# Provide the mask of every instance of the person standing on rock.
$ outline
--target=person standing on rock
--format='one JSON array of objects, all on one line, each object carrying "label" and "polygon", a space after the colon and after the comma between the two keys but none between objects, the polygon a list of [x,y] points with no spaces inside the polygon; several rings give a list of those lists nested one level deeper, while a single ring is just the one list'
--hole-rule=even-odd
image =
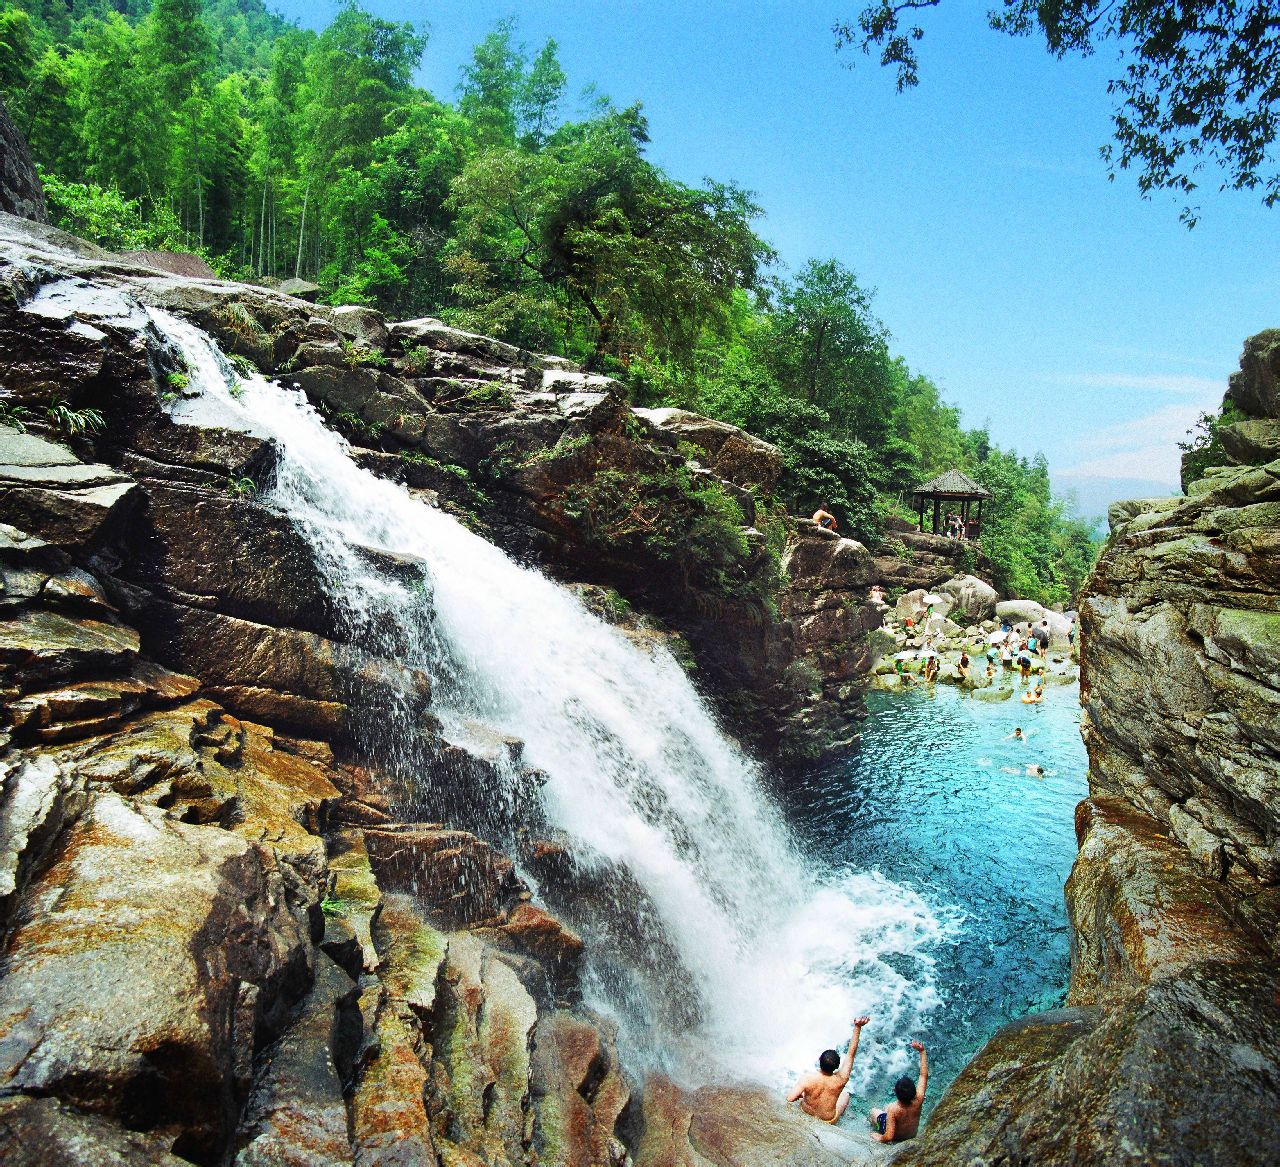
[{"label": "person standing on rock", "polygon": [[1035,628],[1034,635],[1040,646],[1040,651],[1042,655],[1047,654],[1052,640],[1052,635],[1047,618],[1041,621],[1039,625]]},{"label": "person standing on rock", "polygon": [[922,1107],[926,1092],[928,1077],[928,1066],[927,1053],[923,1044],[913,1040],[910,1047],[919,1053],[919,1076],[915,1083],[905,1075],[894,1084],[895,1100],[885,1108],[871,1112],[872,1138],[883,1143],[901,1142],[915,1137],[918,1132]]},{"label": "person standing on rock", "polygon": [[837,523],[835,518],[827,509],[827,504],[823,502],[814,513],[812,517],[812,521],[822,528],[834,532],[837,530]]},{"label": "person standing on rock", "polygon": [[869,1021],[868,1015],[854,1019],[850,1044],[843,1061],[835,1049],[824,1050],[818,1060],[819,1072],[807,1074],[799,1080],[787,1097],[787,1103],[799,1101],[804,1112],[827,1123],[836,1123],[847,1109],[850,1096],[845,1092],[859,1043],[861,1030]]}]

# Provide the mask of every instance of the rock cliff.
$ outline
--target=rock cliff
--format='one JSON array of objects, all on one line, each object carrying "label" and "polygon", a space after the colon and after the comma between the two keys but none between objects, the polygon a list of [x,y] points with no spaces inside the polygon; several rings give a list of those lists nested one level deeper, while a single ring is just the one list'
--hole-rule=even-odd
[{"label": "rock cliff", "polygon": [[47,222],[44,193],[26,142],[13,125],[4,102],[0,98],[0,211],[39,222]]},{"label": "rock cliff", "polygon": [[[206,326],[230,352],[295,381],[349,438],[363,464],[441,503],[505,546],[563,576],[619,589],[683,632],[726,711],[758,722],[757,738],[805,749],[852,733],[866,629],[879,618],[862,603],[872,566],[862,546],[781,516],[768,500],[777,455],[762,442],[700,418],[636,415],[607,380],[428,320],[391,325],[364,309],[324,309],[269,292],[139,268],[48,228],[0,215],[0,684],[6,700],[0,759],[0,1158],[12,1163],[461,1164],[655,1164],[760,1140],[803,1163],[842,1163],[861,1149],[815,1144],[786,1112],[749,1091],[720,1090],[715,1103],[728,1128],[669,1124],[687,1105],[678,1091],[628,1078],[609,1024],[581,1004],[582,939],[554,915],[554,904],[590,898],[558,843],[527,832],[508,856],[477,822],[417,822],[399,785],[361,754],[359,718],[391,683],[430,730],[432,680],[370,653],[331,606],[312,552],[285,517],[256,501],[278,458],[272,442],[217,423],[175,424],[165,404],[184,393],[188,373],[143,306],[163,307]],[[493,766],[440,740],[427,780],[482,792]],[[538,874],[538,895],[519,878],[512,858]]]},{"label": "rock cliff", "polygon": [[1029,1017],[997,1034],[954,1083],[935,1111],[925,1136],[900,1162],[936,1165],[963,1163],[1265,1165],[1280,1158],[1280,819],[1280,331],[1250,338],[1227,395],[1243,416],[1220,431],[1229,462],[1186,484],[1186,496],[1116,504],[1111,511],[1111,536],[1081,598],[1083,732],[1090,759],[1090,796],[1076,811],[1079,854],[1065,892],[1074,945],[1070,990],[1063,1010]]}]

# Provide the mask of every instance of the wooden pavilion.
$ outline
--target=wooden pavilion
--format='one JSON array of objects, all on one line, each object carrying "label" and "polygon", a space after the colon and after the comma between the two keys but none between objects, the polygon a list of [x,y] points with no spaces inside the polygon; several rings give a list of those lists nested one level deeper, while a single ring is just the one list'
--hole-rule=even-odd
[{"label": "wooden pavilion", "polygon": [[[958,503],[963,533],[971,539],[981,533],[982,501],[993,497],[991,492],[959,471],[951,469],[918,487],[913,492],[919,517],[919,530],[923,532],[927,504],[932,500],[932,534],[940,534],[940,522],[943,504]],[[976,502],[976,514],[971,522],[970,508]]]}]

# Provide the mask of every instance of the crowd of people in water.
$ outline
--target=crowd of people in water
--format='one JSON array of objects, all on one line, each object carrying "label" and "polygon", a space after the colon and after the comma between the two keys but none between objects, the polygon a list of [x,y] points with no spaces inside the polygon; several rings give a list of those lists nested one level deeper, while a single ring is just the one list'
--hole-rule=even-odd
[{"label": "crowd of people in water", "polygon": [[[956,668],[962,682],[973,675],[976,657],[987,681],[993,681],[999,674],[1017,672],[1022,684],[1028,686],[1020,697],[1024,704],[1036,704],[1044,699],[1048,657],[1052,634],[1048,620],[1012,624],[1006,619],[1001,621],[999,629],[989,634],[975,634],[972,644],[962,647]],[[941,621],[931,603],[919,623],[910,617],[904,621],[907,632],[921,634],[922,644],[914,655],[921,661],[920,676],[927,684],[937,680],[941,660],[936,646],[937,628]],[[906,681],[911,677],[906,666],[911,653],[901,653],[895,659],[895,672]],[[872,587],[869,597],[873,602],[883,602],[883,588]],[[1067,635],[1069,644],[1074,648],[1075,622],[1070,620]]]}]

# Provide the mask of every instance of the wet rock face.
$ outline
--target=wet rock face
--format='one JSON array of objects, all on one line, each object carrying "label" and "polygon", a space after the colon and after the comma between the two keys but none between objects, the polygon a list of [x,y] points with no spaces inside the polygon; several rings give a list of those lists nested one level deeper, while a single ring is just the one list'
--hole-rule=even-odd
[{"label": "wet rock face", "polygon": [[13,124],[2,99],[0,99],[0,211],[43,223],[48,221],[43,191],[26,143]]}]

